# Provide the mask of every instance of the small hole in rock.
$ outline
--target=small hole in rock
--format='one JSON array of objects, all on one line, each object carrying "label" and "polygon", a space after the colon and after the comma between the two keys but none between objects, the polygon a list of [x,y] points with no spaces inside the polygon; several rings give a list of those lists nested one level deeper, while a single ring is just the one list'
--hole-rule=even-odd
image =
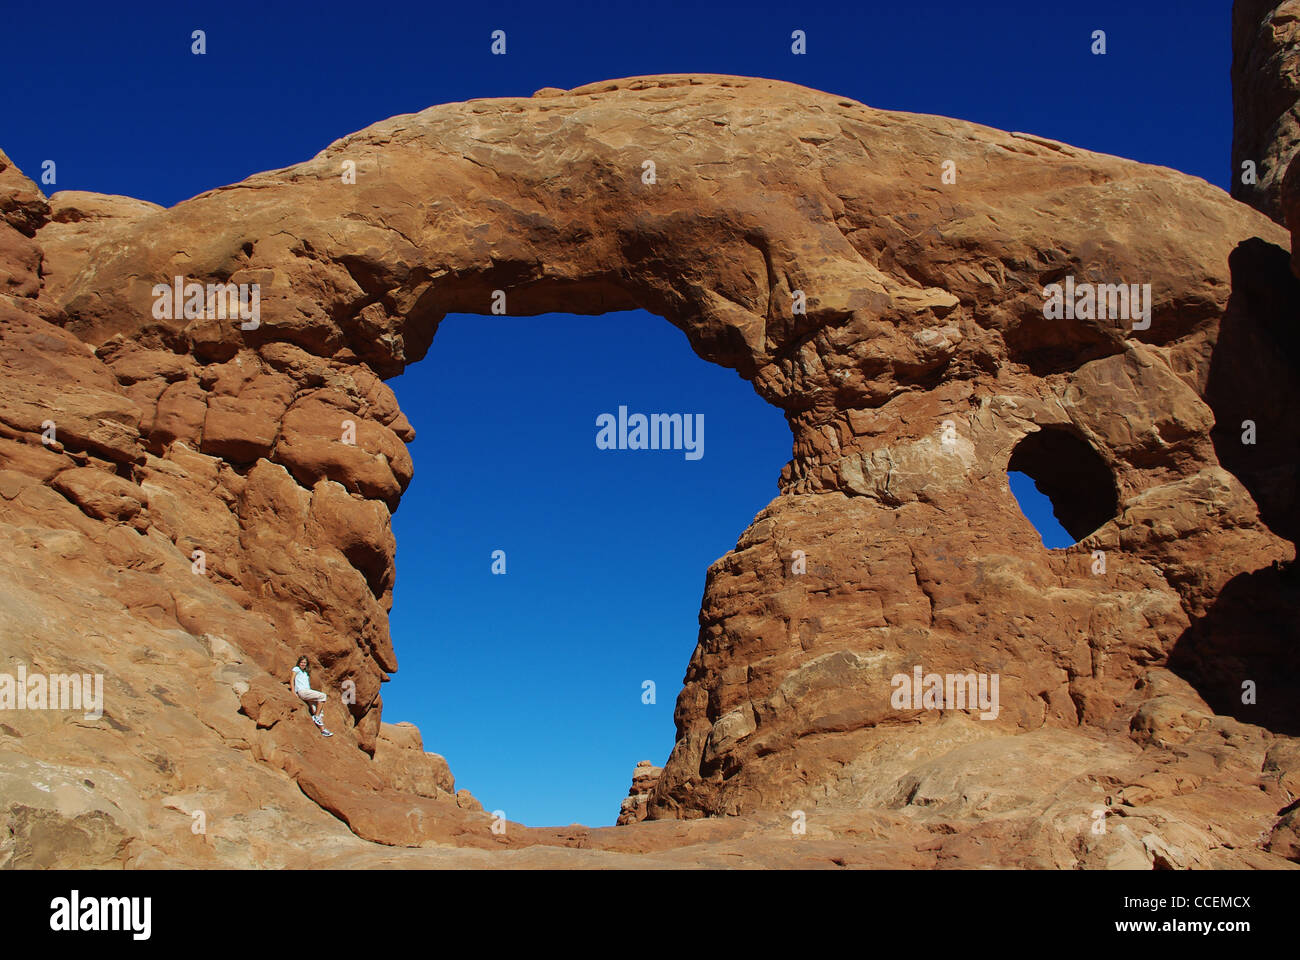
[{"label": "small hole in rock", "polygon": [[1007,465],[1009,483],[1023,513],[1035,526],[1047,547],[1058,548],[1073,545],[1112,519],[1118,512],[1118,490],[1111,469],[1093,447],[1075,434],[1059,428],[1045,428],[1023,438],[1016,446]]}]

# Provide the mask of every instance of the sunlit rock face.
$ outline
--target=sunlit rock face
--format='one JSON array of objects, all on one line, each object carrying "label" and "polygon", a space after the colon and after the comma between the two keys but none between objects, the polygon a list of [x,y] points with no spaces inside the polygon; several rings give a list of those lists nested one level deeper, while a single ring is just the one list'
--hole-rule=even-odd
[{"label": "sunlit rock face", "polygon": [[[773,865],[817,859],[883,865],[1283,866],[1296,847],[1283,811],[1300,788],[1295,638],[1295,366],[1278,339],[1298,306],[1284,229],[1199,179],[1033,137],[936,117],[893,113],[773,80],[669,75],[442,106],[385,121],[335,143],[310,161],[208,192],[171,208],[76,192],[45,197],[4,158],[0,242],[0,512],[6,657],[35,669],[104,674],[105,713],[94,722],[43,711],[0,715],[0,776],[17,786],[38,775],[55,790],[10,792],[11,863],[374,863],[373,841],[402,848],[436,840],[571,866],[634,853],[670,862],[725,863],[732,844]],[[612,832],[507,828],[462,790],[413,729],[381,723],[381,685],[398,666],[386,623],[396,574],[390,518],[411,478],[411,428],[385,381],[425,355],[446,313],[599,313],[640,307],[682,328],[698,355],[733,369],[788,417],[793,447],[772,501],[707,573],[697,642],[676,707],[677,738],[661,774],[642,778],[632,824]],[[1048,493],[1077,546],[1047,551],[1007,486],[1012,461]],[[300,651],[329,700],[336,737],[322,740],[284,683]],[[208,289],[243,290],[219,310]]]}]

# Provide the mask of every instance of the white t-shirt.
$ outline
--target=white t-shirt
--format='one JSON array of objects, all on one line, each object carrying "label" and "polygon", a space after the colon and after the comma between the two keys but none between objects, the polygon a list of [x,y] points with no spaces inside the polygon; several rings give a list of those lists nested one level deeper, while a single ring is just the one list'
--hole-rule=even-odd
[{"label": "white t-shirt", "polygon": [[296,665],[293,669],[293,680],[295,692],[301,692],[311,690],[308,673]]}]

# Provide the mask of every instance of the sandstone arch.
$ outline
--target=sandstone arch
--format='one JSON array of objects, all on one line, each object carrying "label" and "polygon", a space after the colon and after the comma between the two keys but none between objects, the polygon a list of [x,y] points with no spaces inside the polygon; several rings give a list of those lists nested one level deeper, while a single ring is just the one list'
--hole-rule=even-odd
[{"label": "sandstone arch", "polygon": [[[1167,170],[944,118],[892,113],[776,81],[714,76],[630,78],[519,99],[468,101],[385,121],[335,143],[310,161],[205,193],[165,211],[115,198],[57,195],[47,205],[32,185],[15,181],[6,330],[5,481],[13,490],[10,523],[63,524],[65,508],[140,597],[121,616],[235,645],[239,707],[260,730],[246,747],[361,835],[400,844],[442,834],[489,845],[470,814],[448,805],[449,784],[421,787],[432,803],[417,821],[387,813],[424,774],[363,758],[382,742],[380,684],[397,665],[385,622],[394,572],[388,518],[410,478],[409,426],[382,380],[424,355],[446,313],[488,313],[493,290],[505,290],[511,315],[646,308],[679,326],[701,357],[732,368],[786,414],[794,438],[780,493],[708,573],[699,638],[676,709],[677,742],[647,805],[651,818],[869,808],[899,832],[950,826],[957,837],[999,829],[1006,862],[1127,863],[1148,849],[1130,834],[1074,842],[1098,797],[1117,790],[1158,806],[1208,783],[1183,821],[1181,864],[1268,862],[1251,837],[1273,826],[1281,782],[1297,769],[1264,731],[1215,714],[1168,665],[1170,652],[1232,579],[1294,559],[1294,546],[1263,523],[1251,493],[1217,458],[1207,388],[1220,322],[1235,291],[1229,255],[1251,239],[1285,251],[1285,231],[1201,181]],[[1004,467],[1023,436],[1068,428],[1095,449],[1116,480],[1120,514],[1068,551],[1046,552],[1007,491]],[[283,720],[292,706],[270,677],[289,649],[310,644],[332,682],[355,681],[355,759],[320,759]],[[891,708],[889,677],[917,665],[940,673],[991,672],[1003,677],[997,720]],[[151,288],[174,277],[262,284],[261,326],[152,318]],[[1151,283],[1154,305],[1148,330],[1097,320],[1047,321],[1042,288],[1068,275],[1088,283]],[[65,426],[57,452],[31,441],[51,410]],[[207,549],[212,577],[195,584],[185,568],[195,546]],[[1268,791],[1239,786],[1262,776],[1268,754],[1277,772]],[[1239,738],[1235,753],[1209,761],[1225,730]],[[1090,574],[1090,549],[1109,552],[1108,576]],[[343,418],[357,423],[355,448],[337,442]],[[809,572],[795,576],[785,558],[805,550]],[[958,184],[942,185],[940,164],[955,159]],[[1219,789],[1245,812],[1226,823]],[[78,386],[49,395],[51,370]],[[342,160],[356,160],[357,184],[341,183]],[[657,184],[641,181],[642,160],[656,160]],[[942,421],[954,421],[955,443],[941,442]],[[1000,758],[1019,757],[1014,782]]]}]

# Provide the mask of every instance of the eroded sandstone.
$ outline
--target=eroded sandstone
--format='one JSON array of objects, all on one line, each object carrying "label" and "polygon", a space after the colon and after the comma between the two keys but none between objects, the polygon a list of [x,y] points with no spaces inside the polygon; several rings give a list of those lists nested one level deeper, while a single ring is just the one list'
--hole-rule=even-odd
[{"label": "eroded sandstone", "polygon": [[[1033,137],[936,117],[892,113],[776,81],[710,76],[617,80],[525,99],[477,100],[393,118],[332,144],[314,159],[161,209],[119,198],[41,194],[1,157],[0,509],[10,561],[1,567],[6,661],[104,673],[110,690],[99,722],[35,713],[0,717],[1,774],[14,786],[0,858],[14,865],[109,864],[481,863],[476,847],[519,864],[723,864],[740,851],[756,865],[1286,866],[1294,859],[1296,622],[1296,367],[1277,344],[1298,305],[1284,229],[1199,179]],[[499,831],[413,731],[381,722],[382,688],[398,664],[387,626],[395,573],[390,517],[411,479],[411,429],[384,381],[423,357],[448,312],[487,313],[499,289],[512,315],[648,308],[683,330],[699,356],[732,368],[788,417],[793,447],[773,501],[707,573],[699,638],[676,705],[677,740],[661,773],[633,788],[632,826]],[[261,285],[261,323],[154,314],[152,286],[176,278]],[[1091,284],[1151,284],[1151,323],[1044,316],[1044,287],[1067,276]],[[999,710],[898,708],[891,700],[892,676],[924,671],[999,677]],[[1047,551],[1008,490],[1006,468],[1016,459],[1043,474],[1079,544]],[[336,738],[322,742],[283,681],[300,651],[331,695]],[[957,184],[940,181],[942,161],[956,162]],[[357,183],[341,182],[342,161],[356,161]]]},{"label": "eroded sandstone", "polygon": [[1300,148],[1300,3],[1295,0],[1233,0],[1233,53],[1232,70],[1234,113],[1232,156],[1232,195],[1265,213],[1277,222],[1285,224],[1284,207],[1280,197],[1281,180]]}]

